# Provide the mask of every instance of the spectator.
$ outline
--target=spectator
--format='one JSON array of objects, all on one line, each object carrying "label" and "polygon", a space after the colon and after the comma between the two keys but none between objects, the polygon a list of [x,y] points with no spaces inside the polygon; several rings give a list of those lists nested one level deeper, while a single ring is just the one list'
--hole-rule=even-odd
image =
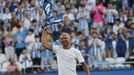
[{"label": "spectator", "polygon": [[15,59],[16,57],[15,51],[14,47],[7,45],[5,47],[5,52],[6,58],[8,61],[10,57],[11,59],[11,57]]},{"label": "spectator", "polygon": [[96,68],[97,64],[95,64],[99,61],[101,61],[101,54],[102,56],[101,51],[101,40],[97,38],[99,37],[96,35],[99,35],[95,32],[92,33],[92,37],[93,38],[89,39],[89,41],[88,45],[90,49],[90,53],[91,57],[90,56],[91,65],[95,66]]},{"label": "spectator", "polygon": [[24,29],[27,31],[30,27],[31,26],[30,17],[28,11],[24,11],[23,24]]},{"label": "spectator", "polygon": [[67,16],[65,17],[64,18],[64,22],[62,23],[64,23],[61,27],[61,32],[66,32],[70,34],[72,30],[75,30],[71,28],[73,28],[73,27],[71,22]]},{"label": "spectator", "polygon": [[21,31],[22,26],[21,28],[21,26],[17,26],[17,31],[14,35],[14,41],[15,45],[14,43],[15,47],[15,52],[18,58],[20,55],[20,54],[25,47],[25,43],[24,42],[26,35],[27,34],[23,31]]},{"label": "spectator", "polygon": [[124,14],[121,10],[119,13],[119,17],[122,24],[124,25],[124,24],[127,20],[127,14]]},{"label": "spectator", "polygon": [[19,66],[16,61],[12,58],[10,58],[9,61],[9,65],[7,67],[6,73],[8,74],[12,74],[19,73],[21,70]]},{"label": "spectator", "polygon": [[13,46],[13,36],[12,32],[8,32],[7,36],[5,36],[4,40],[3,40],[5,45]]},{"label": "spectator", "polygon": [[118,35],[116,34],[118,34],[118,30],[123,27],[123,26],[120,21],[120,19],[116,19],[115,21],[115,25],[113,26],[113,30],[114,34]]},{"label": "spectator", "polygon": [[24,15],[23,14],[24,10],[23,12],[22,7],[21,5],[23,4],[21,2],[17,2],[16,9],[15,7],[16,18],[20,21],[22,21]]},{"label": "spectator", "polygon": [[66,12],[64,16],[65,18],[67,16],[70,21],[74,21],[75,19],[74,15],[71,13],[70,12],[70,8],[66,8]]},{"label": "spectator", "polygon": [[2,16],[2,19],[5,23],[6,20],[6,22],[10,21],[12,17],[10,12],[9,9],[10,8],[5,8],[5,12]]},{"label": "spectator", "polygon": [[89,17],[90,19],[89,12],[87,10],[86,12],[85,5],[81,5],[80,10],[78,13],[77,18],[79,21],[80,26],[79,24],[79,30],[82,31],[84,31],[85,36],[88,36],[88,31],[89,33],[88,28],[88,23]]},{"label": "spectator", "polygon": [[32,26],[30,28],[34,30],[34,34],[39,36],[39,28],[37,22],[37,20],[36,19],[32,20],[31,24],[32,22]]},{"label": "spectator", "polygon": [[106,17],[106,21],[108,24],[108,26],[109,24],[112,28],[114,24],[114,21],[117,15],[118,15],[118,11],[114,8],[112,3],[108,3],[108,8],[106,10],[106,15],[105,13]]},{"label": "spectator", "polygon": [[123,34],[123,29],[121,27],[118,32],[117,39],[116,49],[118,57],[125,57],[127,46],[126,45],[126,41],[127,37]]},{"label": "spectator", "polygon": [[32,60],[29,53],[28,54],[26,49],[23,49],[23,50],[20,55],[19,60],[19,61],[21,65],[21,67],[24,71],[25,68],[26,70],[32,66]]},{"label": "spectator", "polygon": [[[33,47],[33,49],[31,55],[33,63],[33,65],[41,65],[41,42],[39,40],[38,36],[35,36],[35,41]],[[40,72],[41,68],[40,70],[40,67],[37,67],[33,69],[36,70],[34,71]]]},{"label": "spectator", "polygon": [[82,39],[79,44],[79,50],[81,51],[82,55],[83,56],[86,63],[89,64],[88,60],[89,62],[89,55],[90,57],[89,52],[89,48],[87,48],[84,41]]},{"label": "spectator", "polygon": [[30,21],[31,21],[36,18],[37,14],[37,9],[35,0],[30,0],[29,2],[30,4],[28,12],[29,12],[30,18],[29,17]]},{"label": "spectator", "polygon": [[99,0],[96,1],[96,6],[91,9],[91,12],[93,21],[93,25],[95,25],[100,28],[99,29],[101,32],[101,28],[103,27],[103,17],[102,17],[105,12],[104,7],[100,2]]},{"label": "spectator", "polygon": [[37,23],[38,28],[39,28],[38,30],[41,34],[41,26],[44,25],[44,21],[46,17],[44,11],[43,12],[43,7],[41,5],[39,9],[36,17]]},{"label": "spectator", "polygon": [[[60,34],[59,29],[59,24],[54,24],[52,25],[51,26],[51,27],[53,39],[55,41],[58,39]],[[56,20],[58,13],[56,10],[53,10],[53,12],[52,21]]]},{"label": "spectator", "polygon": [[105,35],[104,33],[106,46],[105,48],[106,52],[106,56],[108,57],[112,57],[113,53],[113,48],[112,43],[113,39],[112,30],[109,28],[108,27],[105,31]]},{"label": "spectator", "polygon": [[35,42],[34,36],[35,38],[34,30],[33,29],[29,29],[28,32],[28,34],[25,39],[26,49],[27,49],[29,54],[31,54],[32,48]]}]

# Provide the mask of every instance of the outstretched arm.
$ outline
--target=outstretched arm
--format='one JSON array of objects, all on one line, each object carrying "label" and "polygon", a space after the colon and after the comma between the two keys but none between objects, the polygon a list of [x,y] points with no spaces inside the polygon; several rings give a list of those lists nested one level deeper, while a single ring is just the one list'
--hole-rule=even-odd
[{"label": "outstretched arm", "polygon": [[47,29],[43,29],[42,31],[42,35],[41,39],[42,43],[42,46],[47,49],[52,51],[53,47],[54,46],[49,45],[47,39]]},{"label": "outstretched arm", "polygon": [[90,75],[89,69],[87,64],[84,62],[81,63],[83,68],[86,73],[86,75]]}]

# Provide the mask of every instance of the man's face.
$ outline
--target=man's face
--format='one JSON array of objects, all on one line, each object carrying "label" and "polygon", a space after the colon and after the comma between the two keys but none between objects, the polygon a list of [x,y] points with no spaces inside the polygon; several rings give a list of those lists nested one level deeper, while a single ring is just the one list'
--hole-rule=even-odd
[{"label": "man's face", "polygon": [[70,44],[70,35],[67,33],[63,33],[60,37],[61,43],[63,47],[68,47]]},{"label": "man's face", "polygon": [[33,33],[30,31],[28,31],[28,35],[32,35]]},{"label": "man's face", "polygon": [[120,22],[119,21],[115,21],[115,24],[119,26],[120,24]]},{"label": "man's face", "polygon": [[93,35],[93,38],[97,38],[97,33],[93,33],[92,37]]},{"label": "man's face", "polygon": [[111,8],[109,9],[113,8],[112,4],[108,4],[108,8]]}]

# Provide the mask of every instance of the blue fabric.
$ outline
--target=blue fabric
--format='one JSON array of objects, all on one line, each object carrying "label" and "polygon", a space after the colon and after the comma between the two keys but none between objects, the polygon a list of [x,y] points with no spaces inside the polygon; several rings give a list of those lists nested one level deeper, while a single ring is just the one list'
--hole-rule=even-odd
[{"label": "blue fabric", "polygon": [[[85,50],[86,54],[89,54],[89,48],[81,48],[78,50]],[[88,57],[86,56],[84,56],[84,59],[87,64],[89,64],[88,59]]]},{"label": "blue fabric", "polygon": [[[134,46],[134,38],[129,38],[129,44],[130,46]],[[129,30],[128,32],[129,34],[134,36],[134,30]]]},{"label": "blue fabric", "polygon": [[16,7],[15,3],[11,3],[10,7],[10,11],[13,12],[14,12]]},{"label": "blue fabric", "polygon": [[52,13],[53,10],[51,2],[50,4],[47,0],[44,0],[43,8],[46,15],[46,21],[47,25],[58,24],[61,22],[62,22],[63,18],[63,15],[65,14],[61,14],[57,16],[56,17],[53,21],[52,18],[53,16],[52,15],[53,11]]},{"label": "blue fabric", "polygon": [[[116,46],[116,50],[118,55],[118,57],[125,57],[126,48],[126,44],[123,40],[121,35],[116,36],[118,37],[118,41]],[[123,35],[124,37],[125,39],[125,35]]]},{"label": "blue fabric", "polygon": [[[18,38],[25,39],[26,35],[26,33],[24,32],[18,32],[14,34],[14,40],[16,40]],[[24,41],[19,41],[21,42],[16,42],[16,48],[24,48],[25,46],[25,45]]]},{"label": "blue fabric", "polygon": [[109,46],[111,47],[112,45],[112,35],[108,35],[106,38],[106,42],[105,40],[106,46],[110,47]]}]

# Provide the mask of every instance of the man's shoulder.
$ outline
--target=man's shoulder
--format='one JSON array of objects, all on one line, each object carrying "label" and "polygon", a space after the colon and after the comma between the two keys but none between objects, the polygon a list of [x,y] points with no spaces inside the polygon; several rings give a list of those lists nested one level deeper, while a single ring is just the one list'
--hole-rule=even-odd
[{"label": "man's shoulder", "polygon": [[70,49],[74,52],[80,52],[80,50],[73,47]]}]

